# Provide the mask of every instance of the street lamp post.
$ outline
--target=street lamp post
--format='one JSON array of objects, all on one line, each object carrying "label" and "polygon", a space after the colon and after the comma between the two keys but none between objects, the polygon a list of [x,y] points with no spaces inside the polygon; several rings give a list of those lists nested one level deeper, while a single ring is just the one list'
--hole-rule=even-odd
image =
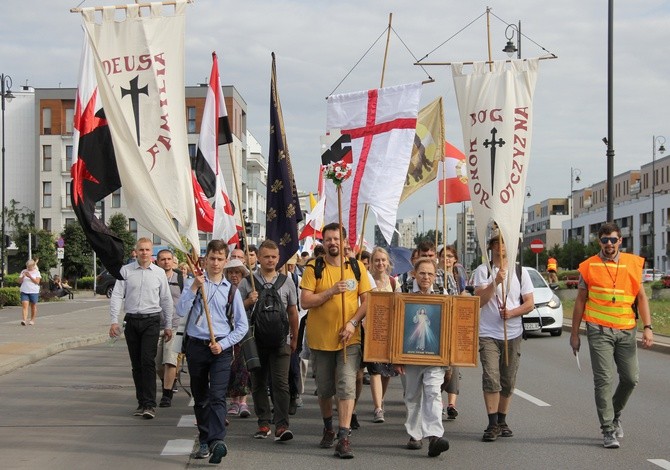
[{"label": "street lamp post", "polygon": [[[521,60],[521,23],[519,20],[518,26],[513,24],[508,24],[505,30],[505,36],[507,40],[507,43],[503,51],[507,53],[510,59],[515,52],[517,53],[517,58]],[[516,48],[512,42],[515,34],[517,39],[516,44]]]},{"label": "street lamp post", "polygon": [[658,152],[662,155],[665,151],[664,143],[666,139],[662,136],[653,136],[652,149],[652,172],[651,176],[652,200],[651,229],[651,270],[655,269],[655,192],[656,179],[655,170],[655,165],[656,147],[658,143]]},{"label": "street lamp post", "polygon": [[2,212],[2,236],[0,245],[1,247],[0,253],[1,257],[0,287],[4,287],[5,264],[6,254],[6,203],[5,199],[6,195],[6,185],[5,134],[5,116],[6,102],[10,102],[14,97],[11,91],[12,80],[10,76],[4,74],[0,74],[0,95],[2,119],[2,141],[1,156],[2,178],[2,204],[1,208]]},{"label": "street lamp post", "polygon": [[[574,214],[573,215],[574,208],[573,187],[573,183],[578,183],[581,181],[580,177],[581,171],[580,169],[571,167],[570,192],[570,200],[569,204],[570,216],[570,230],[568,240],[572,240],[574,236],[573,228],[573,224]],[[569,247],[570,257],[570,269],[573,269],[573,247],[571,246]]]},{"label": "street lamp post", "polygon": [[581,170],[577,168],[571,168],[570,193],[570,231],[568,239],[572,239],[574,237],[573,228],[573,212],[574,208],[573,191],[573,183],[579,183],[581,180],[579,175],[581,174]]}]

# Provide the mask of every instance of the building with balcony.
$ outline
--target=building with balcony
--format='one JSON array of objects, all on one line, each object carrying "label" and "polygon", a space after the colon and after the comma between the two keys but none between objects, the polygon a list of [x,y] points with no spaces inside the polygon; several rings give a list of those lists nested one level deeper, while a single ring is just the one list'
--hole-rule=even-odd
[{"label": "building with balcony", "polygon": [[[70,169],[72,162],[73,140],[73,123],[76,88],[36,88],[32,100],[32,128],[26,149],[32,149],[32,154],[24,156],[25,161],[17,178],[18,185],[30,189],[32,199],[25,196],[32,203],[26,207],[36,210],[36,226],[56,234],[61,232],[64,226],[76,220],[70,201],[71,184]],[[267,167],[260,144],[246,130],[246,103],[234,86],[223,86],[223,91],[233,137],[233,143],[220,147],[220,162],[231,200],[238,206],[233,176],[234,166],[242,200],[242,208],[255,231],[250,243],[256,243],[265,236],[265,182]],[[185,96],[189,156],[195,157],[207,91],[206,85],[186,87]],[[164,244],[160,238],[139,225],[128,210],[123,187],[104,199],[98,206],[98,215],[106,221],[117,212],[123,213],[129,220],[129,229],[136,237],[149,236],[158,247]],[[211,238],[211,234],[200,233],[203,248]]]},{"label": "building with balcony", "polygon": [[[628,252],[637,254],[646,258],[648,267],[654,266],[661,271],[670,271],[670,155],[645,164],[638,170],[630,170],[614,177],[614,221],[621,227],[622,239],[622,250]],[[574,209],[573,217],[563,222],[564,241],[572,237],[585,244],[596,239],[598,230],[605,221],[607,200],[606,193],[606,181],[601,181],[589,187],[573,191]]]},{"label": "building with balcony", "polygon": [[549,249],[557,245],[561,246],[563,242],[563,234],[562,223],[569,218],[569,202],[568,198],[551,198],[530,206],[527,210],[523,236],[523,248],[529,248],[532,240],[541,240],[545,246]]}]

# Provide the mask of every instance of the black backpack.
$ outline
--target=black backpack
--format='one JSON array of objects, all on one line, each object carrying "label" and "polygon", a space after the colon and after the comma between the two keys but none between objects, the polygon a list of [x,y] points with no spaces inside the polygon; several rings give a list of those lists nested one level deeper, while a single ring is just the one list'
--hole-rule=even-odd
[{"label": "black backpack", "polygon": [[258,299],[252,310],[251,319],[251,323],[254,328],[254,336],[256,341],[259,346],[269,348],[275,348],[280,347],[286,344],[286,338],[289,332],[289,327],[288,314],[279,294],[279,290],[287,279],[287,275],[279,274],[277,279],[274,284],[264,282],[255,277],[255,287],[259,294]]},{"label": "black backpack", "polygon": [[[326,264],[325,260],[323,256],[320,256],[315,259],[314,265],[308,264],[304,268],[313,267],[315,276],[317,280],[322,278],[322,274]],[[357,281],[360,282],[361,274],[360,268],[358,262],[355,258],[351,257],[345,260],[345,267],[350,266]]]}]

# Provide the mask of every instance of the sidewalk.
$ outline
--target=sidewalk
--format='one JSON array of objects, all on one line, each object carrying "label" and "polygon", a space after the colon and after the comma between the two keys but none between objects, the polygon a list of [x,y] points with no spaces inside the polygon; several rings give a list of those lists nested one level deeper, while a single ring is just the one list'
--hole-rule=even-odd
[{"label": "sidewalk", "polygon": [[109,322],[109,300],[104,296],[94,295],[92,291],[77,291],[73,300],[63,300],[39,303],[35,326],[21,326],[21,307],[6,307],[0,310],[0,376],[12,371],[68,349],[105,342],[108,338]]},{"label": "sidewalk", "polygon": [[[21,307],[6,307],[0,310],[0,376],[68,349],[94,344],[99,344],[108,340],[109,320],[109,300],[104,296],[94,295],[92,291],[77,291],[74,300],[63,300],[38,304],[38,312],[35,326],[21,326]],[[655,334],[655,343],[652,349],[670,355],[670,337]],[[569,334],[570,328],[569,318],[562,328]],[[638,333],[638,343],[640,346],[641,333]],[[565,337],[566,345],[569,340]]]}]

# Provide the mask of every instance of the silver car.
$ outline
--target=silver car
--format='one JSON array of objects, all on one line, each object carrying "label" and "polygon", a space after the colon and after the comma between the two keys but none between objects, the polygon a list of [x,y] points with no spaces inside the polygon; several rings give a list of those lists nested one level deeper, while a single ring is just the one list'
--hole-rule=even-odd
[{"label": "silver car", "polygon": [[548,332],[553,336],[559,336],[562,334],[563,314],[563,307],[560,300],[537,270],[529,267],[523,267],[529,273],[534,289],[533,296],[534,294],[535,309],[522,317],[524,330],[527,332]]}]

